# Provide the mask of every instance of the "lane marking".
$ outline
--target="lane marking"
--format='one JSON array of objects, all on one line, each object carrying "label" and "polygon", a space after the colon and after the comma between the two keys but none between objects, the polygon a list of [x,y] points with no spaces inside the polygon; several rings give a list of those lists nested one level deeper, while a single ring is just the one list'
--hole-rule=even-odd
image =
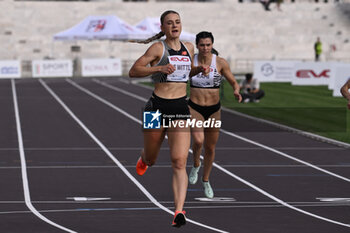
[{"label": "lane marking", "polygon": [[350,202],[350,198],[315,198],[321,201],[322,202]]},{"label": "lane marking", "polygon": [[[69,108],[55,93],[41,78],[39,81],[44,87],[64,109],[80,126],[101,148],[120,168],[124,173],[153,203],[161,209],[170,214],[174,216],[174,212],[164,206],[158,202],[138,180],[133,176],[107,148],[84,124]],[[124,115],[140,124],[141,124],[141,121],[125,112],[125,111],[115,106],[94,94],[90,92],[89,96],[92,95],[96,98],[119,112]],[[227,232],[198,222],[187,218],[187,221],[201,227],[209,229],[214,231],[223,233],[227,233]],[[69,83],[81,90],[85,90],[83,88],[73,82],[69,80]]]},{"label": "lane marking", "polygon": [[[303,210],[295,207],[272,195],[260,188],[232,173],[214,162],[212,165],[228,175],[236,179],[250,187],[256,190],[264,195],[277,202],[284,206],[309,216],[342,226],[349,227],[350,227],[350,225],[340,222],[336,221],[317,215]],[[254,144],[264,148],[270,148],[267,150],[275,151],[282,155],[282,154],[286,155],[286,154],[261,144],[253,141],[234,134],[225,130],[220,129],[225,133],[228,134],[248,142],[252,142],[252,144]],[[303,164],[312,165],[312,167],[316,167],[314,165],[310,164],[298,159],[294,158],[288,155],[284,157],[289,157],[293,159],[294,160],[301,161]],[[188,150],[192,153],[193,153],[192,149]],[[201,159],[203,159],[203,156],[201,156]],[[327,171],[327,173],[333,174],[331,173]],[[344,179],[348,180],[348,179],[344,177]],[[340,176],[337,175],[338,179]],[[322,170],[326,171],[327,170],[321,169]],[[74,82],[72,81],[70,80],[70,82]],[[98,98],[102,99],[101,97]],[[110,104],[112,103],[107,102]],[[130,119],[132,119],[131,116]]]},{"label": "lane marking", "polygon": [[109,84],[96,79],[92,79],[92,81],[97,83],[103,86],[113,90],[117,91],[126,95],[132,97],[141,101],[145,102],[149,101],[145,98],[140,96],[124,90],[115,86]]},{"label": "lane marking", "polygon": [[237,201],[233,198],[223,197],[215,197],[213,198],[195,198],[195,200],[197,200],[201,202],[233,202]]},{"label": "lane marking", "polygon": [[[306,202],[298,201],[300,202],[287,202],[288,204],[292,204],[296,206],[320,206],[318,207],[327,206],[344,206],[349,204],[342,201],[336,202],[326,201],[322,202],[318,201]],[[116,201],[92,201],[84,203],[85,204],[126,204],[130,205],[131,204],[135,205],[138,204],[154,204],[150,201],[120,201],[114,200]],[[283,206],[273,201],[236,201],[235,199],[234,204],[237,205],[243,205],[241,204],[250,205],[273,205]],[[33,201],[32,199],[32,203],[41,204],[78,204],[76,205],[83,204],[77,202],[73,200],[69,201]],[[25,203],[25,201],[0,201],[0,204],[21,204]],[[200,202],[194,198],[195,201],[186,201],[187,204],[194,204],[202,206],[204,202]],[[159,203],[168,204],[173,204],[173,201],[158,201]],[[217,204],[221,204],[226,205],[226,202],[217,201],[219,202],[211,201]],[[329,199],[328,197],[324,199]],[[346,200],[349,198],[345,198]],[[168,207],[171,209],[172,207]],[[341,198],[336,198],[339,199]]]},{"label": "lane marking", "polygon": [[73,200],[77,202],[85,202],[98,201],[103,201],[112,199],[110,198],[105,198],[89,197],[68,197],[65,199],[69,200]]},{"label": "lane marking", "polygon": [[[156,207],[128,207],[126,208],[79,208],[71,209],[41,210],[38,212],[43,213],[54,213],[75,212],[99,211],[137,211],[144,210],[142,211],[153,210],[160,210]],[[186,206],[186,209],[229,209],[246,208],[244,209],[251,208],[285,208],[285,207],[274,202],[276,204],[270,204],[248,205],[235,205],[228,205],[228,203],[225,205],[212,205],[190,206]],[[330,204],[325,204],[301,204],[295,206],[302,207],[333,207],[346,206],[344,205]],[[16,210],[18,211],[0,211],[0,215],[13,214],[30,214],[33,212],[27,211]],[[174,208],[169,206],[168,208],[170,209]],[[207,201],[202,203],[208,203]]]},{"label": "lane marking", "polygon": [[16,122],[19,151],[21,163],[22,179],[24,194],[25,203],[29,210],[35,215],[42,220],[51,225],[64,231],[72,233],[76,233],[76,232],[58,224],[50,220],[38,212],[36,208],[32,205],[31,200],[28,178],[27,174],[26,161],[23,142],[22,132],[20,120],[19,109],[18,105],[16,88],[14,79],[11,79],[11,83],[13,96],[14,107]]}]

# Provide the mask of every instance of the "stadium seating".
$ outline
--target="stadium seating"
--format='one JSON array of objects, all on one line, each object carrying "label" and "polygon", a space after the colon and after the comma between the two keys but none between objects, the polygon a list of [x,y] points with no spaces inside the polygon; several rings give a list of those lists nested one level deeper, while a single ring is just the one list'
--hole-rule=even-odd
[{"label": "stadium seating", "polygon": [[[286,1],[281,5],[282,11],[276,11],[274,2],[271,6],[272,11],[265,11],[259,2],[246,2],[240,3],[234,0],[221,0],[206,2],[158,2],[154,1],[142,2],[125,2],[121,0],[87,2],[83,1],[69,2],[37,2],[2,0],[0,4],[0,14],[7,16],[0,19],[0,60],[13,59],[30,60],[48,58],[73,58],[77,57],[92,58],[118,57],[128,61],[133,61],[144,52],[148,45],[144,45],[122,42],[97,41],[53,42],[52,36],[56,33],[71,27],[90,15],[116,15],[131,24],[135,24],[147,17],[159,17],[162,12],[168,9],[173,9],[179,12],[182,18],[184,30],[194,33],[204,30],[213,32],[215,39],[215,47],[223,57],[230,61],[232,69],[245,71],[251,69],[252,61],[261,59],[300,60],[312,60],[314,56],[313,45],[317,37],[321,38],[324,52],[322,58],[324,60],[350,61],[350,4],[329,2],[330,3],[299,2],[293,3]],[[78,45],[82,48],[80,54],[71,52],[71,45]]]}]

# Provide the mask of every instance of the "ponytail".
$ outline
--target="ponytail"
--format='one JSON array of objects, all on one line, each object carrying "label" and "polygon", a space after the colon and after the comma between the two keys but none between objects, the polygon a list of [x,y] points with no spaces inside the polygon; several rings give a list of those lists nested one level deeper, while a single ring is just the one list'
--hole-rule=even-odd
[{"label": "ponytail", "polygon": [[[145,40],[140,41],[136,40],[130,40],[127,42],[139,43],[143,44],[147,44],[155,40],[157,40],[164,36],[165,35],[164,32],[160,31],[159,33]],[[164,21],[164,20],[167,15],[170,14],[175,14],[179,15],[179,13],[176,13],[178,12],[171,10],[167,10],[169,11],[166,11],[161,15],[160,20],[162,26]]]},{"label": "ponytail", "polygon": [[164,32],[160,31],[160,32],[153,36],[145,40],[128,40],[128,42],[137,43],[143,44],[147,44],[155,40],[159,39],[165,35]]},{"label": "ponytail", "polygon": [[214,54],[218,56],[219,54],[219,53],[216,49],[212,48],[211,53]]}]

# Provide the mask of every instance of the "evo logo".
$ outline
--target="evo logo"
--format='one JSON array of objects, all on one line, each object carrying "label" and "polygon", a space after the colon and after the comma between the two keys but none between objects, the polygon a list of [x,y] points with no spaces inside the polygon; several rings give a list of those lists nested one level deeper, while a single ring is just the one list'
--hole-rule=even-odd
[{"label": "evo logo", "polygon": [[296,76],[299,78],[329,78],[329,74],[327,74],[331,71],[328,69],[326,70],[324,70],[320,73],[319,74],[312,70],[299,70],[296,72]]},{"label": "evo logo", "polygon": [[175,56],[170,57],[170,60],[176,62],[188,62],[191,60],[187,57]]}]

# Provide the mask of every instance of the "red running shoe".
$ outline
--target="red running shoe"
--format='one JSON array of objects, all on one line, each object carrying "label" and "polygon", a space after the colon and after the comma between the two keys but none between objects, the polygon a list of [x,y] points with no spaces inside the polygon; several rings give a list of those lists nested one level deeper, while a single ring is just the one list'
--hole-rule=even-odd
[{"label": "red running shoe", "polygon": [[178,227],[177,228],[181,227],[181,226],[186,224],[186,218],[185,216],[186,212],[184,211],[175,211],[174,219],[172,223],[173,228],[174,227]]},{"label": "red running shoe", "polygon": [[148,167],[147,164],[146,164],[143,162],[141,157],[140,157],[137,162],[136,167],[136,171],[138,175],[142,176],[146,171]]}]

